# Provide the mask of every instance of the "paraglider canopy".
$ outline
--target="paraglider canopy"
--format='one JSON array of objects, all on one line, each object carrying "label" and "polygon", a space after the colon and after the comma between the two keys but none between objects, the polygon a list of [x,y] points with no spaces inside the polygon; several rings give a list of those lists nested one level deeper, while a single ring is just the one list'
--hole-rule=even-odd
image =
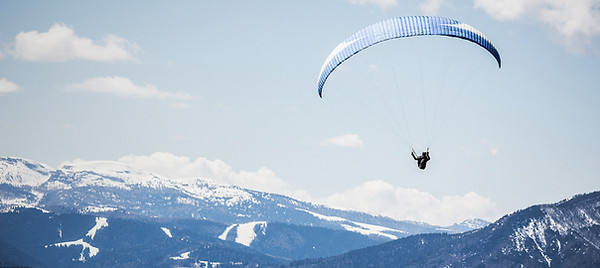
[{"label": "paraglider canopy", "polygon": [[440,17],[426,16],[410,16],[393,18],[373,24],[357,32],[341,43],[332,51],[325,61],[321,69],[318,80],[318,93],[321,98],[324,84],[331,73],[342,63],[357,53],[371,46],[384,41],[399,38],[417,36],[436,35],[445,36],[463,39],[474,43],[487,50],[496,60],[500,69],[501,65],[501,59],[498,51],[489,39],[482,33],[471,26],[455,20]]}]

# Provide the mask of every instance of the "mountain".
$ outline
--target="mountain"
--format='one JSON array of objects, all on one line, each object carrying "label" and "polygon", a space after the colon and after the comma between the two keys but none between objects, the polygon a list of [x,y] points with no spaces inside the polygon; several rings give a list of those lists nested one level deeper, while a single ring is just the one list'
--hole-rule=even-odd
[{"label": "mountain", "polygon": [[322,255],[322,252],[346,252],[348,247],[360,248],[374,244],[359,233],[315,227],[263,222],[238,225],[231,229],[224,224],[208,221],[189,219],[154,219],[142,217],[119,218],[94,216],[77,213],[58,214],[34,208],[15,208],[0,214],[0,266],[65,267],[94,266],[134,266],[138,267],[197,266],[203,263],[217,264],[221,267],[241,267],[275,265],[287,263],[291,260]]},{"label": "mountain", "polygon": [[0,265],[5,266],[62,267],[181,267],[206,267],[210,265],[222,267],[245,267],[269,264],[283,264],[283,259],[269,256],[238,244],[220,240],[206,235],[211,227],[222,227],[217,224],[198,222],[173,225],[174,222],[145,221],[137,219],[108,218],[77,214],[57,214],[30,208],[18,208],[10,212],[0,213]]},{"label": "mountain", "polygon": [[220,185],[204,179],[182,180],[167,178],[137,170],[117,162],[100,161],[76,162],[53,170],[44,165],[23,159],[2,157],[0,161],[0,209],[12,207],[16,205],[42,208],[56,212],[78,212],[110,215],[117,214],[143,215],[153,217],[168,217],[201,219],[233,224],[260,221],[288,223],[309,226],[316,226],[340,230],[347,230],[378,237],[384,241],[423,232],[460,232],[464,226],[440,227],[418,222],[398,221],[390,218],[353,211],[335,209],[279,195],[250,190],[228,185]]},{"label": "mountain", "polygon": [[[104,218],[109,222],[121,220],[130,220],[135,224],[161,224],[170,230],[187,230],[195,234],[200,244],[221,241],[221,247],[241,246],[273,263],[286,262],[307,258],[326,257],[420,233],[460,232],[477,227],[470,222],[443,227],[416,222],[395,220],[390,218],[353,211],[336,209],[283,196],[226,185],[222,185],[203,179],[185,179],[168,178],[135,169],[117,162],[103,161],[77,161],[55,169],[43,164],[20,158],[0,157],[0,212],[6,213],[6,221],[19,215],[15,208],[36,208],[51,214],[62,215],[75,215]],[[59,247],[51,247],[52,250],[70,250],[74,246],[90,251],[89,243],[105,253],[104,248],[94,245],[84,237],[82,241],[60,239],[40,241],[36,244],[66,243]],[[10,243],[5,248],[19,250],[24,254],[34,252],[41,254],[28,259],[42,259],[46,262],[48,248],[34,250],[0,235],[0,242]],[[67,263],[78,263],[81,258],[68,258]],[[253,263],[254,259],[243,257],[243,263]],[[87,263],[101,254],[84,258]],[[194,251],[190,251],[187,259],[194,259]],[[13,230],[17,236],[26,231]],[[66,262],[54,262],[62,267]],[[166,256],[154,252],[153,256]],[[56,233],[56,229],[46,232]],[[474,222],[482,225],[487,222]],[[181,251],[184,245],[178,245]]]},{"label": "mountain", "polygon": [[459,234],[420,234],[379,245],[353,251],[339,256],[294,262],[290,267],[520,267],[600,267],[600,191],[587,194],[579,195],[555,204],[533,206],[506,216],[483,228]]}]

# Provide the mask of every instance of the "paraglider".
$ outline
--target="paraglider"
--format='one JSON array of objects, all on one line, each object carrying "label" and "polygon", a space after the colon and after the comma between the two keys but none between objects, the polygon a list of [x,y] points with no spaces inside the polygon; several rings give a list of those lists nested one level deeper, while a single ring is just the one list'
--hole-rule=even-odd
[{"label": "paraglider", "polygon": [[[389,40],[417,36],[443,36],[465,40],[477,45],[489,52],[498,64],[499,69],[501,66],[501,60],[499,52],[489,39],[482,33],[471,26],[458,21],[446,18],[430,16],[409,16],[407,17],[398,17],[385,20],[368,26],[352,35],[333,49],[323,64],[319,74],[317,88],[319,96],[323,98],[323,88],[328,78],[337,67],[354,55],[376,44]],[[416,156],[413,148],[411,154],[418,163],[419,169],[424,169],[429,158],[429,149],[420,156]]]},{"label": "paraglider", "polygon": [[413,158],[413,159],[417,161],[417,165],[419,169],[424,170],[426,167],[427,162],[431,159],[429,155],[429,151],[427,148],[427,151],[423,152],[422,153],[420,156],[416,156],[416,154],[414,150],[411,151],[411,155]]}]

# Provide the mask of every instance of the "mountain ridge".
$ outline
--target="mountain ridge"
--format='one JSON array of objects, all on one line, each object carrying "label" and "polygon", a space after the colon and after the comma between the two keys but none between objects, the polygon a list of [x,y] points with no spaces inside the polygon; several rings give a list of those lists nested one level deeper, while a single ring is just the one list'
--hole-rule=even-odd
[{"label": "mountain ridge", "polygon": [[455,267],[474,267],[478,266],[495,267],[513,267],[521,265],[525,267],[598,267],[600,263],[600,191],[577,195],[553,204],[534,205],[507,215],[485,227],[459,234],[419,234],[378,245],[352,251],[338,256],[294,262],[290,267]]},{"label": "mountain ridge", "polygon": [[[0,218],[0,245],[7,245],[0,253],[0,264],[14,265],[79,267],[85,263],[102,266],[117,263],[121,266],[194,266],[246,267],[258,265],[288,265],[292,267],[435,267],[452,266],[469,267],[480,266],[501,267],[522,265],[537,267],[565,266],[570,267],[600,267],[600,191],[577,195],[552,204],[535,205],[509,214],[490,224],[476,219],[444,227],[417,222],[405,221],[349,210],[336,209],[279,195],[224,185],[201,179],[176,180],[137,170],[116,162],[100,161],[68,163],[56,169],[25,159],[0,157]],[[135,253],[138,249],[146,253],[142,260]],[[41,226],[30,224],[44,222]]]},{"label": "mountain ridge", "polygon": [[[313,225],[336,229],[350,229],[360,232],[373,231],[364,228],[366,224],[382,226],[388,228],[384,233],[374,233],[383,237],[402,237],[413,233],[432,232],[460,232],[465,230],[465,226],[457,224],[453,226],[441,227],[413,221],[400,221],[387,217],[349,210],[333,208],[318,204],[298,200],[281,195],[245,189],[235,186],[221,185],[205,179],[192,179],[180,180],[163,177],[147,172],[137,170],[121,163],[108,161],[78,161],[66,164],[56,169],[26,159],[1,157],[0,162],[0,184],[6,187],[14,187],[12,193],[21,192],[21,197],[6,198],[6,194],[1,200],[0,209],[11,205],[11,199],[13,205],[40,207],[49,210],[73,209],[83,213],[109,213],[121,211],[153,217],[167,216],[171,217],[207,219],[227,223],[242,223],[254,221],[272,221],[292,223],[303,225]],[[35,175],[34,179],[25,182],[22,177]],[[14,184],[15,178],[19,178],[19,183]],[[47,175],[45,182],[40,178]],[[13,163],[12,168],[6,163]],[[350,228],[344,228],[343,223]]]},{"label": "mountain ridge", "polygon": [[[307,258],[329,256],[385,242],[417,233],[446,232],[461,232],[474,226],[466,224],[442,227],[420,222],[400,221],[387,217],[349,210],[337,209],[284,196],[215,183],[205,179],[173,179],[138,170],[118,162],[104,161],[76,161],[64,164],[56,169],[25,159],[0,157],[0,213],[6,213],[9,219],[16,217],[15,207],[27,207],[58,215],[76,215],[106,218],[109,224],[114,221],[129,220],[131,225],[162,224],[174,237],[181,228],[189,230],[189,226],[201,231],[192,231],[199,244],[213,244],[218,241],[221,248],[237,249],[233,245],[247,248],[264,257],[275,258],[273,263],[284,262]],[[33,250],[44,256],[50,251],[58,253],[64,251],[77,256],[73,262],[103,259],[102,254],[81,256],[96,250],[106,252],[107,245],[101,248],[87,240],[83,229],[78,236],[70,240],[61,239],[44,242],[47,248],[41,249],[14,241],[26,252]],[[187,250],[163,259],[171,263],[170,257],[188,260],[198,258],[197,251]],[[244,263],[254,263],[247,253],[239,253],[249,258]],[[46,230],[45,236],[57,231]],[[69,261],[55,260],[62,265]],[[156,227],[144,227],[156,232]],[[130,258],[125,256],[123,261],[130,262]],[[171,243],[160,238],[160,243]],[[188,245],[178,244],[179,248]]]}]

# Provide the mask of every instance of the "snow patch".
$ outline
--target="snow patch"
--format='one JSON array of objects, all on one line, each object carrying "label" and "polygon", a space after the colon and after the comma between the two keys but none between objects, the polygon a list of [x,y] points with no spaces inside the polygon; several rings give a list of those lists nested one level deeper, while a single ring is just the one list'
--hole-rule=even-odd
[{"label": "snow patch", "polygon": [[386,233],[384,232],[387,231],[393,231],[391,232],[398,231],[393,229],[385,227],[374,225],[364,223],[352,222],[357,225],[355,226],[354,226],[346,224],[341,224],[346,230],[359,233],[365,235],[369,236],[370,235],[377,235],[387,237],[392,240],[394,240],[398,239],[398,237],[394,235]]},{"label": "snow patch", "polygon": [[96,256],[99,252],[99,249],[93,246],[86,242],[85,242],[82,237],[81,239],[74,241],[57,243],[49,245],[46,245],[45,248],[52,247],[65,247],[78,246],[82,246],[82,250],[80,254],[80,258],[76,260],[83,262],[86,262],[85,253],[87,249],[87,254],[89,258]]},{"label": "snow patch", "polygon": [[189,251],[187,252],[182,253],[178,256],[172,257],[170,257],[170,259],[177,260],[182,260],[189,259],[189,256],[191,252]]},{"label": "snow patch", "polygon": [[[82,246],[82,250],[80,254],[80,258],[76,260],[83,262],[87,261],[85,254],[87,249],[87,255],[89,259],[95,256],[99,253],[99,249],[86,242],[82,238],[76,241],[62,242],[56,243],[54,244],[46,245],[45,248],[52,247],[65,247],[78,246]],[[93,240],[97,232],[98,231],[105,227],[108,227],[108,223],[107,218],[101,217],[95,217],[95,226],[90,229],[85,235]],[[63,238],[62,237],[62,229],[59,229],[59,237]]]},{"label": "snow patch", "polygon": [[255,228],[256,226],[260,226],[263,235],[267,234],[266,233],[267,222],[265,221],[257,221],[255,222],[251,222],[243,224],[239,224],[237,230],[237,236],[235,240],[238,243],[249,247],[250,245],[256,237],[257,235],[255,232]]},{"label": "snow patch", "polygon": [[545,238],[545,230],[548,228],[545,223],[536,220],[532,220],[529,225],[521,229],[521,232],[525,234],[528,237],[532,239],[536,247],[550,267],[551,259],[545,254],[545,250],[547,246],[547,242]]},{"label": "snow patch", "polygon": [[297,210],[306,212],[319,219],[328,221],[333,222],[339,222],[341,227],[348,231],[355,232],[365,235],[376,235],[386,237],[390,239],[395,240],[399,237],[386,232],[406,233],[408,232],[381,226],[358,222],[349,220],[341,217],[335,216],[330,216],[324,215],[306,210],[297,208]]},{"label": "snow patch", "polygon": [[251,222],[240,224],[235,224],[228,226],[222,234],[217,237],[222,240],[226,240],[228,236],[229,232],[235,228],[236,232],[235,242],[249,247],[252,242],[256,238],[257,234],[255,230],[257,226],[260,228],[260,232],[264,235],[266,234],[267,222],[265,221],[254,221],[256,222]]},{"label": "snow patch", "polygon": [[320,218],[318,219],[334,222],[338,222],[349,221],[346,219],[341,217],[335,216],[328,216],[313,212],[303,209],[298,209],[296,210],[303,211],[310,214],[315,217]]},{"label": "snow patch", "polygon": [[[161,227],[161,230],[170,238],[172,238],[173,237],[171,233],[170,229],[169,229],[165,227]],[[189,255],[189,252],[188,253]]]},{"label": "snow patch", "polygon": [[237,224],[233,224],[233,225],[228,226],[221,235],[218,236],[218,238],[222,240],[226,240],[229,233],[233,228],[237,226]]},{"label": "snow patch", "polygon": [[83,214],[92,213],[113,212],[118,210],[118,208],[107,206],[102,205],[98,206],[88,206],[81,209],[79,209],[79,212]]},{"label": "snow patch", "polygon": [[[209,267],[214,268],[221,267],[221,263],[220,262],[216,262],[208,261],[201,260],[192,264],[191,267]],[[233,266],[240,266],[243,264],[241,263],[237,263],[231,262],[230,264]]]},{"label": "snow patch", "polygon": [[584,219],[588,226],[597,225],[599,225],[599,223],[587,214],[585,210],[581,209],[579,209],[579,213]]},{"label": "snow patch", "polygon": [[108,227],[108,225],[107,218],[100,217],[96,217],[96,223],[94,227],[87,232],[86,236],[90,237],[93,240],[96,234],[96,232],[104,227]]}]

